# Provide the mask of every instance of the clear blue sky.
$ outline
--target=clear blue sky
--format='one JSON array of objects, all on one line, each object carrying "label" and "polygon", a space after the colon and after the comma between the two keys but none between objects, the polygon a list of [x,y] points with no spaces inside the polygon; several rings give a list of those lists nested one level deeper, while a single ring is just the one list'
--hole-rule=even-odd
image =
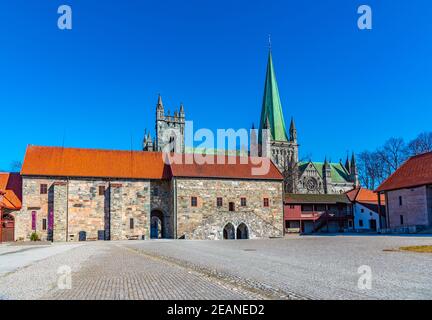
[{"label": "clear blue sky", "polygon": [[[323,160],[326,155],[336,161],[345,157],[348,150],[374,149],[392,135],[411,139],[419,132],[432,129],[432,2],[428,0],[403,1],[399,0],[359,1],[344,0],[268,1],[213,1],[63,0],[59,1],[15,0],[0,2],[0,98],[2,138],[0,169],[8,169],[12,160],[22,160],[27,144],[42,145],[63,145],[73,147],[121,149],[129,149],[132,141],[134,149],[140,149],[144,128],[151,128],[154,133],[155,105],[158,93],[162,94],[166,107],[172,110],[184,101],[187,118],[195,121],[195,128],[249,128],[252,122],[259,123],[268,48],[267,43],[268,34],[272,33],[273,55],[287,126],[291,116],[295,116],[302,155],[309,154],[317,161]],[[373,9],[373,31],[360,31],[357,27],[357,6],[368,3]],[[62,4],[71,5],[73,10],[73,31],[62,31],[57,28],[57,7]]]}]

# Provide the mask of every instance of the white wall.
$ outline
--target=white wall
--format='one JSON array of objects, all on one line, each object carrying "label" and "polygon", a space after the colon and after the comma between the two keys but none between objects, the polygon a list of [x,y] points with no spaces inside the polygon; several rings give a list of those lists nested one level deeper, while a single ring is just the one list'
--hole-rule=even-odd
[{"label": "white wall", "polygon": [[[366,207],[358,203],[354,203],[354,225],[356,230],[369,230],[370,228],[370,220],[372,219],[376,220],[377,230],[377,232],[380,228],[380,221],[378,213],[373,211]],[[363,222],[363,227],[360,226],[359,221],[362,220]]]}]

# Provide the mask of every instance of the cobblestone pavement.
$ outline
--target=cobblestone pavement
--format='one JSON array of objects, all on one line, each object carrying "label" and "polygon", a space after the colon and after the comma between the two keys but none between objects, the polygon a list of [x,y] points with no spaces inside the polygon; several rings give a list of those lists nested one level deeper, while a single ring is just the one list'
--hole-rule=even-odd
[{"label": "cobblestone pavement", "polygon": [[[388,236],[331,236],[290,237],[283,239],[227,241],[173,241],[167,240],[130,243],[126,244],[144,252],[158,256],[163,256],[168,260],[195,268],[206,269],[230,277],[245,279],[274,290],[278,290],[316,299],[432,299],[432,254],[401,252],[396,249],[402,246],[432,244],[432,237]],[[371,267],[372,285],[371,290],[363,290],[358,287],[360,276],[359,267],[365,265]]]},{"label": "cobblestone pavement", "polygon": [[42,299],[80,300],[107,299],[158,300],[215,299],[219,300],[242,299],[256,299],[271,298],[256,291],[238,287],[230,282],[188,269],[171,263],[146,256],[136,251],[112,243],[99,246],[104,252],[93,259],[77,273],[72,276],[72,290],[61,290],[55,289]]}]

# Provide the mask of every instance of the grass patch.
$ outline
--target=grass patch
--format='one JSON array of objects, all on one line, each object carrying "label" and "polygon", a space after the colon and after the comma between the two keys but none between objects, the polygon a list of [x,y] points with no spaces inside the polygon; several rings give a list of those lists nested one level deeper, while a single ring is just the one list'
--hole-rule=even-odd
[{"label": "grass patch", "polygon": [[401,247],[400,250],[413,252],[426,253],[432,253],[432,245],[427,245],[423,246],[413,246]]}]

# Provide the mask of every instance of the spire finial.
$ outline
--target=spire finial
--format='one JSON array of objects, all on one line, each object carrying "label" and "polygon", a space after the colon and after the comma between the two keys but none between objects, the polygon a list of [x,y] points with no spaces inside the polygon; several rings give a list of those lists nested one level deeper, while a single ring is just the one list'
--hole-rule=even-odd
[{"label": "spire finial", "polygon": [[269,51],[273,50],[272,49],[271,34],[268,35],[269,47]]}]

